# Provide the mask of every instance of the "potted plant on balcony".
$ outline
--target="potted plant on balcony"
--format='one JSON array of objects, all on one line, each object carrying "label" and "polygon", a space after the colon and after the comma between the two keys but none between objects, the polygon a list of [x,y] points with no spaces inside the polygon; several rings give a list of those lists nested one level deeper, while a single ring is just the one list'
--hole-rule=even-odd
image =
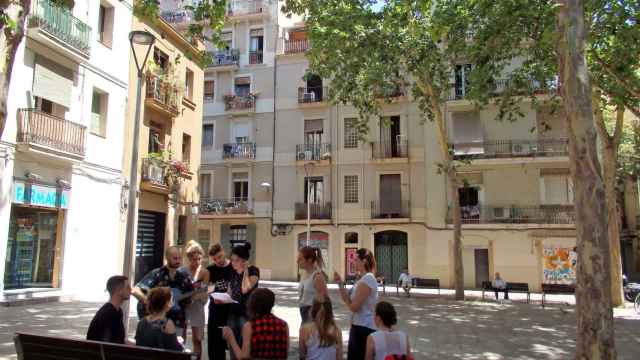
[{"label": "potted plant on balcony", "polygon": [[177,192],[179,188],[179,184],[182,179],[189,174],[189,170],[188,166],[184,163],[178,160],[171,160],[167,162],[166,180],[167,184],[172,192]]}]

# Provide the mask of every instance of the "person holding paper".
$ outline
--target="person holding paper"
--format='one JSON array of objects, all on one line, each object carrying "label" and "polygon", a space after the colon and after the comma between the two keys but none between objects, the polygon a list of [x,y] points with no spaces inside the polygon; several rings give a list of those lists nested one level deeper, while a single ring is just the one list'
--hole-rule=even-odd
[{"label": "person holding paper", "polygon": [[230,261],[226,258],[224,250],[221,244],[217,243],[210,246],[208,252],[212,263],[207,268],[209,275],[209,282],[214,289],[209,302],[209,320],[207,329],[208,333],[208,351],[209,359],[214,360],[222,360],[226,359],[226,342],[223,338],[221,328],[227,325],[230,304],[216,299],[217,295],[227,295],[228,285],[232,275],[233,269]]}]

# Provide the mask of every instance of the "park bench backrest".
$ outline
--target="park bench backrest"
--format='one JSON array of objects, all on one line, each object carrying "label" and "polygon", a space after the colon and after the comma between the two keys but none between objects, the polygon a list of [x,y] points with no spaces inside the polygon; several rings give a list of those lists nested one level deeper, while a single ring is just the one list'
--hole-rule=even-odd
[{"label": "park bench backrest", "polygon": [[545,293],[574,293],[576,288],[572,285],[560,284],[542,284],[542,291]]},{"label": "park bench backrest", "polygon": [[414,286],[417,287],[435,288],[439,288],[439,279],[431,279],[417,278],[413,278]]},{"label": "park bench backrest", "polygon": [[492,290],[493,288],[491,281],[483,281],[482,284],[482,289],[487,290]]},{"label": "park bench backrest", "polygon": [[166,360],[191,360],[191,354],[179,352],[142,347],[130,346],[100,342],[29,334],[25,333],[16,333],[14,337],[14,341],[19,360],[61,359],[68,360],[85,360],[89,359],[102,360],[138,360],[143,359]]},{"label": "park bench backrest", "polygon": [[528,283],[520,283],[508,282],[507,284],[507,288],[512,291],[524,291],[529,292],[529,287]]}]

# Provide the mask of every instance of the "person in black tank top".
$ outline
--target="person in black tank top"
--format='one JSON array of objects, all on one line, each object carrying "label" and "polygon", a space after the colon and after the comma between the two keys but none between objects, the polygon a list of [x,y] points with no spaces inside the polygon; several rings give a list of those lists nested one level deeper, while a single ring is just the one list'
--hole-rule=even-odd
[{"label": "person in black tank top", "polygon": [[[227,325],[230,304],[225,304],[217,303],[211,298],[209,302],[209,321],[207,325],[208,339],[208,355],[210,360],[221,360],[226,359],[226,349],[227,345],[222,336],[222,327]],[[228,289],[228,285],[233,271],[231,263],[225,256],[224,250],[220,244],[212,244],[208,252],[212,263],[207,268],[209,273],[210,285],[213,286],[213,292],[227,293]]]}]

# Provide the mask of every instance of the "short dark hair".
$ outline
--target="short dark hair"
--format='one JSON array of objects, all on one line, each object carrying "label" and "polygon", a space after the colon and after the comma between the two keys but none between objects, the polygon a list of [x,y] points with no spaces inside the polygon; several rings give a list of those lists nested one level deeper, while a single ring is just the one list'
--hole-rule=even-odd
[{"label": "short dark hair", "polygon": [[248,300],[247,305],[248,313],[251,319],[256,319],[270,314],[275,303],[275,294],[270,290],[266,288],[256,288],[250,296]]},{"label": "short dark hair", "polygon": [[147,310],[151,314],[157,314],[163,311],[167,303],[171,301],[172,294],[169,287],[157,287],[150,290],[147,299],[148,299]]},{"label": "short dark hair", "polygon": [[249,260],[250,256],[250,251],[252,247],[251,243],[246,242],[246,243],[239,245],[234,246],[230,254],[235,255],[245,260]]},{"label": "short dark hair", "polygon": [[397,314],[395,309],[391,303],[384,301],[380,301],[376,306],[375,310],[375,314],[380,318],[385,326],[390,327],[397,324]]},{"label": "short dark hair", "polygon": [[124,287],[126,282],[128,281],[128,277],[121,275],[114,275],[116,276],[112,276],[107,280],[106,287],[106,288],[110,296],[113,296],[114,293]]},{"label": "short dark hair", "polygon": [[208,254],[211,256],[215,256],[216,255],[223,250],[223,248],[221,244],[219,244],[221,243],[211,244],[208,250]]}]

